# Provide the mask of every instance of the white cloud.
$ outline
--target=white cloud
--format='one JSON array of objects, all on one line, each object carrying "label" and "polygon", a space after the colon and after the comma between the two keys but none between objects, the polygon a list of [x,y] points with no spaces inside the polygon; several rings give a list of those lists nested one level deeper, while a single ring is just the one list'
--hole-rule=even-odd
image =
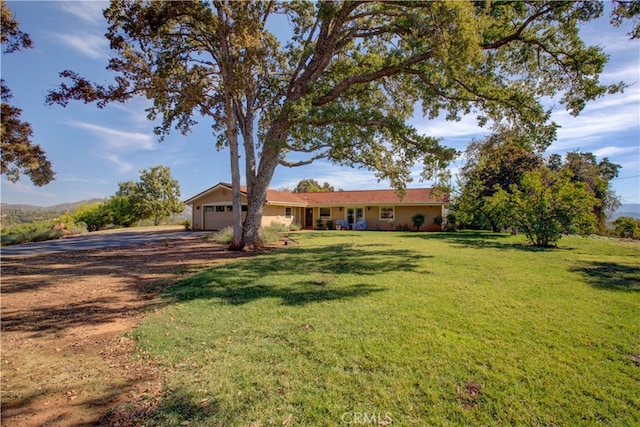
[{"label": "white cloud", "polygon": [[130,172],[134,169],[134,165],[122,159],[114,153],[103,153],[97,154],[96,157],[106,160],[116,165],[118,174],[126,174]]},{"label": "white cloud", "polygon": [[593,154],[599,158],[604,157],[608,157],[610,156],[636,152],[636,153],[640,151],[639,147],[625,147],[611,146],[607,146],[594,150],[593,149]]},{"label": "white cloud", "polygon": [[105,19],[103,15],[103,10],[109,6],[109,3],[105,1],[72,1],[70,2],[60,2],[59,4],[62,10],[63,10],[86,22],[93,24],[100,24],[104,23]]},{"label": "white cloud", "polygon": [[96,178],[85,177],[71,176],[61,177],[55,179],[60,182],[77,183],[85,183],[97,185],[105,185],[109,183],[109,181],[104,179]]},{"label": "white cloud", "polygon": [[73,126],[88,130],[102,138],[107,144],[108,149],[120,151],[145,150],[153,150],[157,148],[153,135],[137,132],[126,132],[115,129],[89,123],[76,121],[71,123]]},{"label": "white cloud", "polygon": [[100,59],[106,57],[108,45],[107,40],[102,36],[87,33],[79,34],[68,34],[56,34],[55,37],[67,45],[87,56],[93,59]]}]

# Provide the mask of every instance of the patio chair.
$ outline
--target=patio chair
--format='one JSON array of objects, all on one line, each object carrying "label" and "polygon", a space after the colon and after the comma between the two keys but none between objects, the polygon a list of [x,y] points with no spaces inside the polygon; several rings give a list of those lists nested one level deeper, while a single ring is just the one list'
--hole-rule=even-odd
[{"label": "patio chair", "polygon": [[347,222],[344,220],[336,220],[336,229],[338,230],[347,229],[349,228]]}]

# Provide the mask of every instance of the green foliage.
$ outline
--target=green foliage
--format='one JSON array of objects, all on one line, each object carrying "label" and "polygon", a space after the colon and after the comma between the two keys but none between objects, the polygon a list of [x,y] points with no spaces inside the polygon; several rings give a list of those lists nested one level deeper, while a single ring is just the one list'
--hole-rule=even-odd
[{"label": "green foliage", "polygon": [[512,185],[510,194],[503,190],[498,191],[489,201],[509,213],[511,224],[516,226],[524,232],[531,243],[536,246],[552,246],[556,244],[563,233],[587,235],[596,231],[596,219],[592,211],[595,202],[594,197],[584,184],[571,181],[571,173],[566,171],[552,172],[548,167],[543,167],[535,171],[526,173],[519,185]]},{"label": "green foliage", "polygon": [[105,228],[107,225],[112,223],[112,216],[106,204],[101,202],[95,202],[95,203],[83,205],[75,209],[72,215],[75,222],[81,222],[87,224],[88,230],[91,231],[96,231]]},{"label": "green foliage", "polygon": [[317,192],[331,192],[335,191],[333,186],[331,186],[328,182],[324,182],[321,186],[318,181],[314,179],[303,179],[298,182],[296,187],[293,191],[294,193]]},{"label": "green foliage", "polygon": [[640,291],[640,246],[636,242],[570,237],[561,238],[562,251],[527,246],[523,236],[476,232],[446,233],[345,232],[296,234],[298,245],[205,270],[168,288],[156,310],[150,311],[133,334],[141,352],[160,361],[167,370],[165,389],[151,418],[137,420],[142,425],[238,426],[259,425],[338,426],[345,412],[389,412],[395,426],[540,426],[635,425],[640,417],[640,379],[638,375]]},{"label": "green foliage", "polygon": [[287,231],[287,227],[281,224],[273,224],[270,226],[261,228],[259,233],[260,239],[264,244],[269,244],[274,243],[279,241],[283,233]]},{"label": "green foliage", "polygon": [[557,170],[562,169],[569,170],[572,175],[571,181],[584,183],[596,198],[596,202],[592,209],[598,221],[598,232],[605,235],[607,228],[606,223],[607,217],[613,213],[620,205],[619,198],[615,195],[614,191],[610,189],[609,182],[618,176],[618,173],[621,166],[610,162],[608,158],[603,158],[599,163],[595,155],[589,152],[568,152],[565,157],[565,161],[561,163],[558,155],[552,155],[549,162],[551,168]]},{"label": "green foliage", "polygon": [[[413,224],[417,231],[419,231],[421,226],[423,226],[425,222],[425,215],[421,213],[417,213],[413,215],[411,219],[412,219]],[[442,223],[442,217],[439,217],[439,224],[436,225],[441,225]],[[437,216],[435,219],[434,217],[434,224],[438,218]]]},{"label": "green foliage", "polygon": [[153,219],[155,225],[159,225],[161,220],[170,216],[182,213],[184,206],[180,199],[179,182],[171,177],[170,167],[156,166],[140,172],[140,182],[130,182],[119,183],[119,189],[117,193],[119,209],[127,220],[132,222],[138,219]]},{"label": "green foliage", "polygon": [[293,232],[299,231],[301,230],[301,226],[299,224],[295,223],[291,223],[289,226],[289,230]]},{"label": "green foliage", "polygon": [[325,228],[325,227],[324,223],[322,219],[318,218],[316,221],[316,229],[319,230],[324,230]]},{"label": "green foliage", "polygon": [[508,216],[500,203],[491,202],[491,197],[500,190],[510,193],[512,185],[519,184],[524,174],[538,168],[542,163],[542,157],[533,150],[543,148],[545,144],[541,141],[534,143],[533,138],[511,129],[502,128],[482,140],[472,142],[466,150],[467,164],[462,168],[461,179],[461,192],[454,202],[454,208],[459,221],[474,228],[489,228],[496,232],[507,226]]},{"label": "green foliage", "polygon": [[639,221],[634,218],[630,217],[618,217],[613,223],[615,230],[615,234],[620,237],[625,238],[636,238],[640,237],[640,228]]},{"label": "green foliage", "polygon": [[326,224],[326,228],[327,230],[331,230],[335,229],[335,226],[333,221],[331,220],[327,220]]},{"label": "green foliage", "polygon": [[231,227],[225,227],[225,228],[219,231],[213,235],[213,239],[216,243],[223,244],[227,245],[232,243],[233,237],[233,228]]}]

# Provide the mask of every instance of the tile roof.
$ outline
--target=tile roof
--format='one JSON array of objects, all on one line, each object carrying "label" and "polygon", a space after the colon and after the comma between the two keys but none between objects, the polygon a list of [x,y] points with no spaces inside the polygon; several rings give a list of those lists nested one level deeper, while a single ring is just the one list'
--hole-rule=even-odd
[{"label": "tile roof", "polygon": [[[449,202],[449,196],[429,188],[406,189],[405,197],[401,200],[395,190],[367,190],[312,193],[297,193],[268,190],[267,197],[267,203],[274,204],[287,204],[303,206],[310,205],[323,205],[327,206],[344,205],[380,205],[391,204],[395,205],[430,204],[440,204]],[[191,198],[184,203],[189,203],[221,186],[231,189],[231,183],[220,183]],[[241,186],[242,193],[246,195],[247,190],[246,186]]]}]

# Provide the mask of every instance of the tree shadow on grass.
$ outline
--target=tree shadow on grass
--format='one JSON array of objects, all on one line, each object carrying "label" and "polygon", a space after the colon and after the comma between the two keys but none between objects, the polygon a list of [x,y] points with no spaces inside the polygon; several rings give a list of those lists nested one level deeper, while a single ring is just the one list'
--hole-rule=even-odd
[{"label": "tree shadow on grass", "polygon": [[573,248],[563,247],[539,247],[531,245],[527,243],[515,242],[509,242],[505,241],[512,235],[504,233],[494,233],[486,231],[464,231],[460,232],[453,232],[419,233],[406,235],[409,237],[421,238],[427,240],[443,240],[464,248],[475,248],[480,249],[489,248],[505,250],[517,250],[529,252],[545,252],[561,250],[570,250]]},{"label": "tree shadow on grass", "polygon": [[[298,248],[267,254],[244,261],[222,266],[199,273],[180,282],[167,290],[166,296],[180,301],[198,299],[218,299],[227,304],[240,305],[266,298],[277,298],[285,305],[301,305],[318,302],[359,297],[382,291],[387,288],[381,283],[372,284],[373,279],[364,278],[395,271],[419,271],[419,261],[425,257],[411,250],[397,250],[393,251],[365,249],[351,244],[344,244],[312,249]],[[362,283],[346,285],[338,280],[345,275],[363,277]]]},{"label": "tree shadow on grass", "polygon": [[611,262],[590,262],[574,268],[570,271],[581,273],[585,276],[587,282],[600,289],[623,291],[640,292],[640,267]]}]

